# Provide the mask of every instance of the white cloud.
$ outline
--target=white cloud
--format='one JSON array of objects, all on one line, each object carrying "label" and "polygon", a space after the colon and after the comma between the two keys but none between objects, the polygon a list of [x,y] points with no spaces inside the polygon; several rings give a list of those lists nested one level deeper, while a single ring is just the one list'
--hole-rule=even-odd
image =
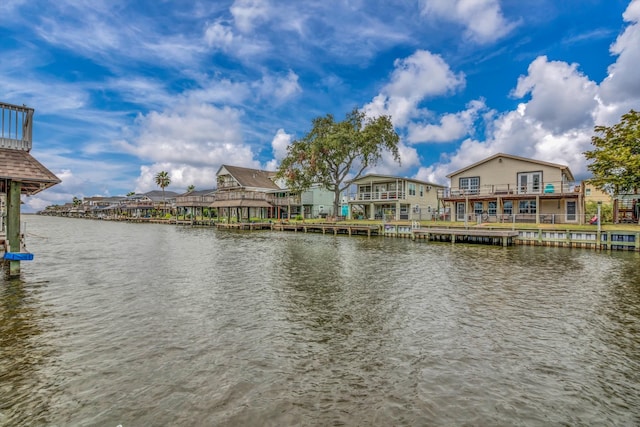
[{"label": "white cloud", "polygon": [[202,190],[207,189],[212,189],[216,187],[216,173],[219,167],[207,166],[196,167],[186,164],[177,164],[170,162],[162,162],[148,166],[143,164],[140,168],[140,173],[138,177],[135,181],[135,192],[142,193],[160,189],[154,180],[158,172],[166,171],[171,179],[171,184],[165,189],[168,191],[174,191],[180,193],[186,190],[188,186],[193,185],[198,189]]},{"label": "white cloud", "polygon": [[258,21],[265,20],[269,14],[269,4],[267,0],[236,0],[230,8],[230,10],[234,18],[235,26],[242,32],[249,32],[254,29],[254,24]]},{"label": "white cloud", "polygon": [[293,71],[289,71],[286,77],[276,76],[269,74],[264,75],[260,82],[256,82],[252,85],[258,92],[262,98],[272,101],[276,104],[279,104],[290,99],[302,91],[302,90],[298,82],[298,76]]},{"label": "white cloud", "polygon": [[528,100],[521,102],[515,110],[506,112],[494,117],[491,111],[484,140],[466,139],[456,151],[446,156],[441,162],[428,167],[421,168],[416,174],[416,178],[448,184],[444,176],[499,152],[568,165],[578,180],[588,176],[585,159],[583,153],[590,148],[595,113],[599,107],[597,100],[597,85],[578,70],[576,65],[558,61],[549,62],[546,57],[539,57],[530,64],[527,75],[519,78],[512,95],[520,97],[530,96]]},{"label": "white cloud", "polygon": [[[174,183],[185,187],[197,181],[196,185],[205,182],[213,182],[217,168],[223,163],[249,167],[259,167],[251,147],[243,143],[240,124],[241,112],[229,107],[219,108],[205,104],[191,104],[183,103],[175,106],[173,110],[162,112],[153,112],[139,117],[137,124],[140,129],[138,137],[129,142],[120,143],[122,149],[145,160],[150,160],[166,171],[184,177]],[[137,181],[138,188],[149,188],[150,176],[158,172],[158,166],[145,166],[141,167],[141,174]],[[203,173],[210,174],[214,174],[198,180],[198,174]]]},{"label": "white cloud", "polygon": [[517,85],[513,92],[513,96],[520,97],[530,94],[532,99],[526,106],[528,117],[540,122],[545,128],[561,133],[571,129],[580,128],[593,123],[592,113],[597,106],[597,85],[583,74],[577,71],[577,64],[570,65],[560,61],[548,61],[546,57],[542,56],[533,61],[528,68],[528,75],[519,77]]},{"label": "white cloud", "polygon": [[287,154],[287,150],[293,139],[293,137],[291,134],[287,134],[283,129],[278,129],[271,143],[274,156],[274,159],[279,161],[283,159]]},{"label": "white cloud", "polygon": [[249,82],[235,82],[228,79],[212,80],[205,78],[199,82],[201,87],[188,91],[184,93],[185,97],[191,102],[196,103],[212,103],[220,105],[230,105],[239,106],[253,95]]},{"label": "white cloud", "polygon": [[219,50],[244,61],[248,64],[258,63],[261,58],[265,58],[271,50],[269,42],[263,38],[259,38],[234,34],[232,26],[224,24],[220,21],[216,21],[206,27],[204,34],[205,43],[210,47],[216,50]]},{"label": "white cloud", "polygon": [[441,116],[439,124],[433,124],[411,123],[408,126],[408,133],[407,140],[412,143],[431,142],[448,142],[456,140],[474,132],[474,125],[480,114],[486,107],[484,100],[476,100],[469,103],[466,110],[457,113],[445,114]]},{"label": "white cloud", "polygon": [[225,51],[233,45],[235,38],[231,27],[220,22],[215,22],[206,27],[204,36],[206,43],[211,47]]},{"label": "white cloud", "polygon": [[395,68],[391,76],[390,81],[372,101],[363,108],[369,116],[390,115],[395,126],[404,126],[410,119],[418,114],[418,104],[426,98],[449,93],[464,86],[465,80],[463,73],[454,74],[442,57],[423,50],[418,50],[409,57],[402,59],[397,59],[394,63]]},{"label": "white cloud", "polygon": [[504,17],[498,0],[421,0],[422,8],[422,14],[434,18],[441,18],[458,23],[465,27],[465,38],[482,44],[492,42],[501,38],[510,32],[517,24],[513,22],[510,22]]},{"label": "white cloud", "polygon": [[287,153],[287,149],[293,140],[293,135],[286,133],[283,128],[278,130],[272,140],[271,144],[273,156],[273,159],[268,162],[267,163],[264,168],[266,170],[276,170],[279,166],[282,159],[286,157]]},{"label": "white cloud", "polygon": [[640,81],[638,67],[640,63],[640,0],[635,0],[629,4],[623,15],[624,20],[630,24],[610,48],[611,53],[618,56],[616,62],[609,66],[608,75],[601,84],[600,91],[600,97],[605,104],[616,104],[621,107],[615,109],[616,121],[633,106],[637,106],[640,102]]}]

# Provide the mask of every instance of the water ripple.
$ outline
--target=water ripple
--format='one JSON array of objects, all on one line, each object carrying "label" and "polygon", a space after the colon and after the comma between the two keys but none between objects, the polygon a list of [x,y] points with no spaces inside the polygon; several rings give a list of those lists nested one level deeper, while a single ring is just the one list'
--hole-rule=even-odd
[{"label": "water ripple", "polygon": [[236,233],[202,229],[34,217],[27,217],[36,261],[24,264],[21,279],[0,281],[0,426],[64,425],[337,425],[636,425],[640,423],[640,266],[638,254],[527,247],[508,248],[427,243],[396,239],[267,232]]}]

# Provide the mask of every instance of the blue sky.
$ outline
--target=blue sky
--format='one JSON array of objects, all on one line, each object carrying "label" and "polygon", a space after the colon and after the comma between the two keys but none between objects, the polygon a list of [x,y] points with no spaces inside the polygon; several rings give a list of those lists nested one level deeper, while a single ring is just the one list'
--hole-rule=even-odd
[{"label": "blue sky", "polygon": [[289,143],[309,131],[312,118],[332,113],[338,121],[356,106],[371,115],[390,114],[401,139],[401,166],[386,156],[371,172],[399,175],[447,184],[446,174],[499,152],[569,165],[577,180],[589,177],[582,152],[589,149],[594,125],[612,125],[631,109],[640,109],[640,0],[341,0],[129,1],[109,0],[75,1],[3,0],[0,4],[0,101],[35,108],[33,155],[60,178],[62,183],[24,200],[26,212],[70,201],[73,197],[108,196],[158,189],[152,177],[159,171],[168,171],[173,182],[167,189],[182,193],[191,183],[199,189],[214,188],[216,170],[223,164],[275,170]]}]

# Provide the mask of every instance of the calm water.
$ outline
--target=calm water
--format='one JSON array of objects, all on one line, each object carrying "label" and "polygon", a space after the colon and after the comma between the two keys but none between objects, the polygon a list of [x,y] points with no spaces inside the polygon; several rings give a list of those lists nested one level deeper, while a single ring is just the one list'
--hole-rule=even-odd
[{"label": "calm water", "polygon": [[307,425],[383,426],[640,425],[640,256],[636,253],[598,253],[588,250],[524,247],[509,248],[426,243],[400,239],[265,232],[221,232],[216,230],[23,216],[33,262],[23,262],[20,279],[0,278],[0,426],[274,426]]}]

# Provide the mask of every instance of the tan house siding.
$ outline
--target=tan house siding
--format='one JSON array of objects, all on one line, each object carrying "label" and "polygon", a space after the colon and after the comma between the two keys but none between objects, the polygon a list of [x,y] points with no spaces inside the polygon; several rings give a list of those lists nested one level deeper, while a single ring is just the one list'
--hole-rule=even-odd
[{"label": "tan house siding", "polygon": [[601,202],[605,204],[612,204],[612,196],[605,192],[597,188],[593,185],[585,181],[584,185],[584,193],[586,202]]},{"label": "tan house siding", "polygon": [[351,182],[353,191],[348,197],[349,213],[351,217],[362,214],[365,218],[372,219],[414,220],[429,219],[438,211],[439,204],[438,193],[443,190],[444,186],[414,179],[383,175],[369,174]]},{"label": "tan house siding", "polygon": [[451,187],[442,194],[442,201],[449,208],[452,220],[463,221],[502,222],[508,221],[525,222],[582,223],[584,219],[584,200],[580,185],[576,185],[572,174],[567,166],[500,153],[447,175],[451,182]]},{"label": "tan house siding", "polygon": [[518,188],[519,184],[519,174],[533,173],[540,173],[542,189],[549,184],[560,190],[559,186],[564,183],[566,185],[573,180],[573,177],[565,166],[521,158],[503,154],[491,157],[485,161],[477,163],[475,165],[449,175],[452,190],[460,187],[460,178],[479,178],[480,190],[485,192],[498,191],[524,191]]}]

